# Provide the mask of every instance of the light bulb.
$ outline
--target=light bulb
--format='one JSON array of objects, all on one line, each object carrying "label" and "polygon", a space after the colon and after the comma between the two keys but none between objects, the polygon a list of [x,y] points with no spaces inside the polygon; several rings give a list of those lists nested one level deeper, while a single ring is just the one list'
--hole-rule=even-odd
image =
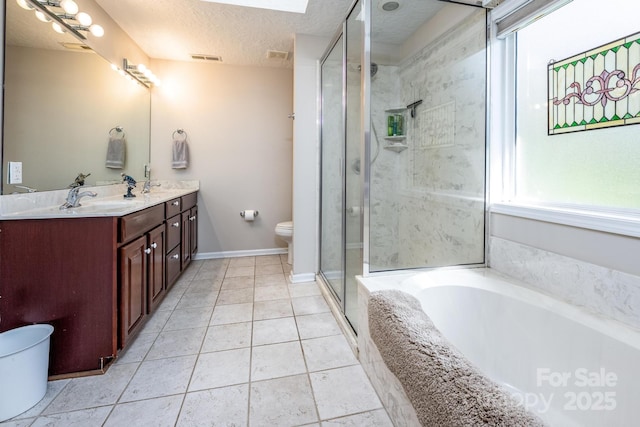
[{"label": "light bulb", "polygon": [[145,65],[143,64],[138,64],[137,66],[137,70],[141,73],[145,73],[145,72],[147,69]]},{"label": "light bulb", "polygon": [[51,19],[45,15],[42,11],[38,10],[36,10],[35,13],[36,16],[38,20],[39,20],[46,23],[51,22]]},{"label": "light bulb", "polygon": [[78,13],[79,9],[77,4],[72,0],[63,0],[61,1],[60,2],[60,6],[65,12],[66,13],[70,15],[74,15]]},{"label": "light bulb", "polygon": [[53,22],[52,25],[53,28],[57,33],[64,34],[65,32],[64,28],[57,22]]},{"label": "light bulb", "polygon": [[104,34],[104,29],[100,25],[94,24],[89,27],[89,31],[96,37],[102,37]]},{"label": "light bulb", "polygon": [[26,0],[16,0],[18,5],[22,8],[26,10],[32,10],[35,8]]},{"label": "light bulb", "polygon": [[119,69],[119,68],[116,64],[112,63],[111,65],[111,69],[115,71],[118,71]]},{"label": "light bulb", "polygon": [[161,81],[160,79],[156,79],[156,82],[155,80],[154,85],[159,87],[160,85],[161,87]]},{"label": "light bulb", "polygon": [[88,14],[84,12],[79,12],[75,17],[76,20],[83,26],[90,26],[92,23],[92,19],[89,14]]}]

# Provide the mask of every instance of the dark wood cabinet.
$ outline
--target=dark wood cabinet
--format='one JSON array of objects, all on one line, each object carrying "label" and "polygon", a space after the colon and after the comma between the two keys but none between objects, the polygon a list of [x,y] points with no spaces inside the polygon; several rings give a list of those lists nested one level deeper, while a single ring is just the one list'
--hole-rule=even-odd
[{"label": "dark wood cabinet", "polygon": [[197,225],[197,205],[196,192],[182,197],[181,205],[183,210],[182,215],[182,268],[184,269],[191,261],[197,250],[197,234],[198,230]]},{"label": "dark wood cabinet", "polygon": [[[188,248],[190,260],[197,245],[197,219],[189,219],[197,215],[196,192],[120,217],[94,217],[12,220],[0,221],[0,312],[2,316],[0,332],[34,323],[48,323],[55,327],[51,339],[49,373],[54,378],[65,377],[79,373],[102,372],[117,355],[118,350],[126,346],[161,302],[170,286],[175,282],[184,269],[182,263],[182,248]],[[184,217],[189,225],[183,227],[183,213],[189,213]]]},{"label": "dark wood cabinet", "polygon": [[147,293],[148,263],[147,244],[147,236],[145,235],[120,248],[119,253],[120,281],[119,297],[120,299],[120,314],[119,318],[120,328],[120,332],[119,347],[122,348],[126,345],[131,335],[133,335],[142,324],[144,319],[147,314]]},{"label": "dark wood cabinet", "polygon": [[0,332],[35,323],[47,323],[55,327],[50,342],[50,355],[49,372],[53,375],[63,375],[77,372],[100,371],[117,353],[118,280],[117,271],[117,217],[100,217],[96,218],[78,218],[0,221],[0,311],[1,315]]},{"label": "dark wood cabinet", "polygon": [[149,257],[148,272],[149,276],[148,279],[149,305],[148,309],[151,314],[162,300],[166,291],[165,280],[165,225],[161,224],[151,231],[148,235],[148,249],[150,250]]}]

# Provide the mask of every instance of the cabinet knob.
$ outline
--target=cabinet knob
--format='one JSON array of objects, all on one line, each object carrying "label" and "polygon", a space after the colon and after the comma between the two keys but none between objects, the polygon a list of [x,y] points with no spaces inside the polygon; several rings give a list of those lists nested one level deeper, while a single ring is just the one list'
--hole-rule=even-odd
[{"label": "cabinet knob", "polygon": [[153,249],[157,248],[157,243],[153,242],[151,245],[151,246]]},{"label": "cabinet knob", "polygon": [[172,203],[173,206],[177,206],[179,205],[179,201],[177,200],[173,202]]},{"label": "cabinet knob", "polygon": [[143,251],[147,254],[150,254],[152,251],[152,249],[150,248],[148,248]]},{"label": "cabinet knob", "polygon": [[171,258],[176,260],[179,259],[179,254],[175,254],[171,256]]},{"label": "cabinet knob", "polygon": [[179,222],[175,222],[171,224],[172,227],[176,227],[176,228],[180,226],[180,223]]},{"label": "cabinet knob", "polygon": [[193,216],[189,217],[190,222],[191,221],[194,221],[196,218],[196,216]]}]

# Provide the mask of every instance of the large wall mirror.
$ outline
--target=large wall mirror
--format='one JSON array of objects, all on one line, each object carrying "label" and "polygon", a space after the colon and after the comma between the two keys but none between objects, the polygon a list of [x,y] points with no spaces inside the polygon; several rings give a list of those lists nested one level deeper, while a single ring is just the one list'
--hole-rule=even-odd
[{"label": "large wall mirror", "polygon": [[[84,185],[99,185],[120,182],[123,172],[139,180],[145,179],[145,165],[149,163],[150,115],[150,94],[148,89],[125,78],[113,70],[108,62],[71,35],[54,33],[51,25],[38,21],[32,12],[20,8],[14,0],[6,1],[3,129],[2,194],[11,194],[28,190],[8,183],[7,166],[9,161],[22,162],[22,185],[39,191],[68,188],[79,173],[89,174]],[[107,153],[110,138],[119,139],[123,136],[125,143],[125,160],[122,168],[107,167]]]}]

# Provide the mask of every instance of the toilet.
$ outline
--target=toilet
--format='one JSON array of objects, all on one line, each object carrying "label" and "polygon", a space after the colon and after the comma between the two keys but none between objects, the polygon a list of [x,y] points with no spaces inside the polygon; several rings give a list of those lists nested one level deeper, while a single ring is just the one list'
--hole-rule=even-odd
[{"label": "toilet", "polygon": [[293,252],[293,245],[292,241],[293,229],[293,221],[287,221],[283,222],[277,224],[275,231],[276,235],[285,241],[288,245],[288,264],[292,264]]}]

